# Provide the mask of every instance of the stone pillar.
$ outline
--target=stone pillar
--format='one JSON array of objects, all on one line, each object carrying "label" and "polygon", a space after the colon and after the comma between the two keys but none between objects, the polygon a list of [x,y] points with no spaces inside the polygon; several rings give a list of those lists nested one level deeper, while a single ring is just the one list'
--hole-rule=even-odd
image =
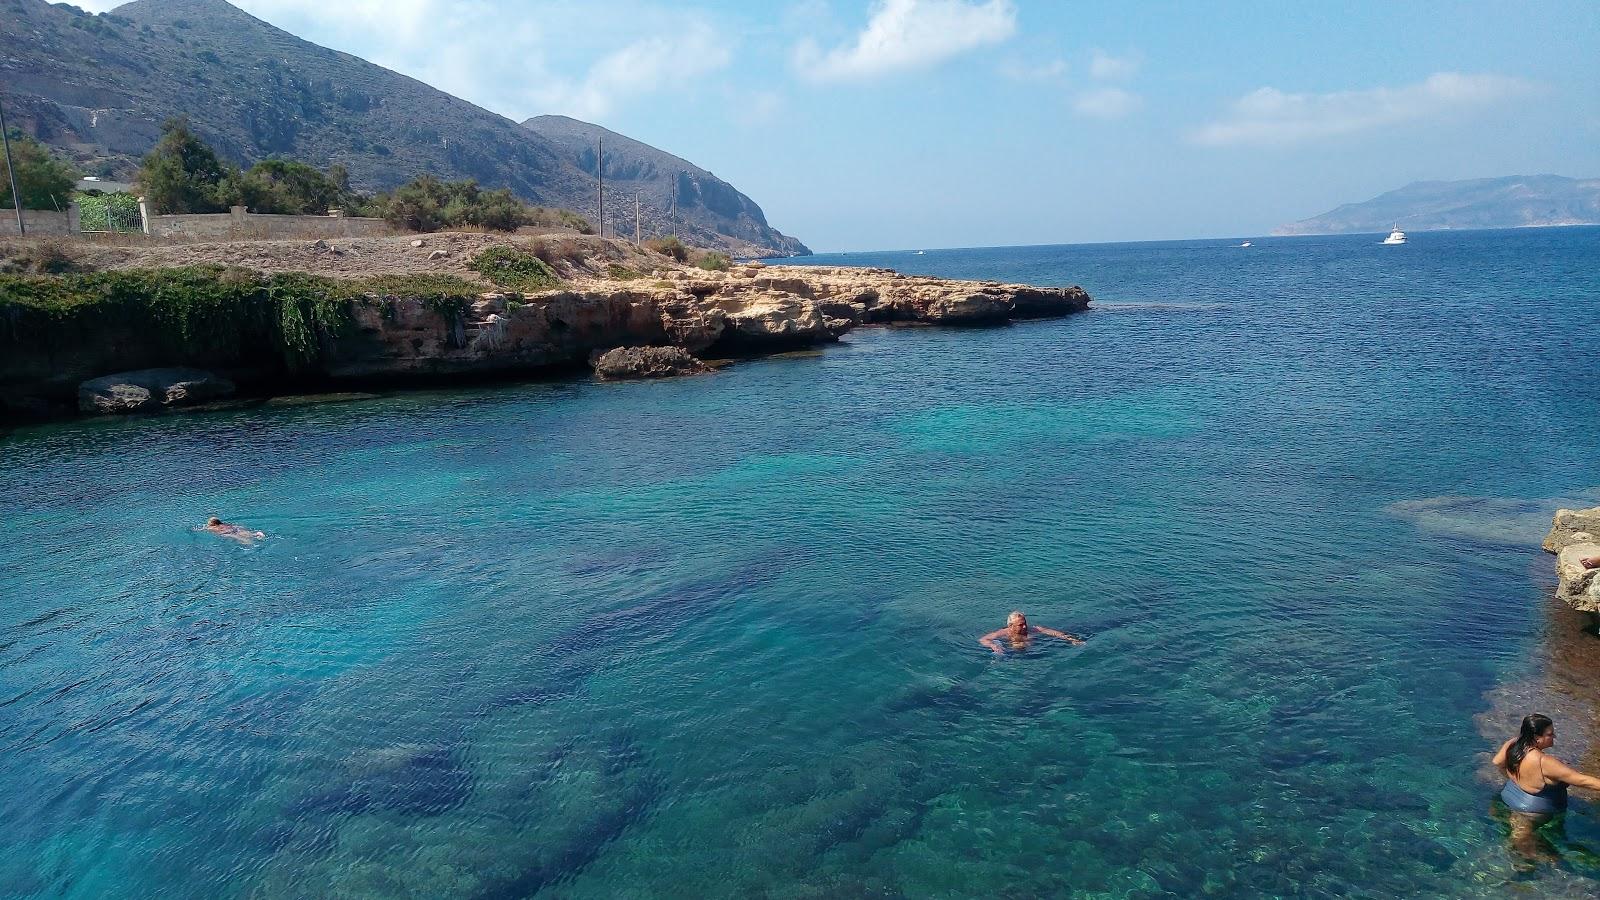
[{"label": "stone pillar", "polygon": [[148,204],[145,197],[141,196],[138,199],[138,204],[141,220],[141,229],[144,234],[151,235],[151,225]]},{"label": "stone pillar", "polygon": [[78,203],[74,202],[69,203],[67,211],[67,232],[70,234],[76,234],[81,233],[81,210]]},{"label": "stone pillar", "polygon": [[240,205],[230,206],[230,213],[236,224],[243,224],[248,211],[246,206]]}]

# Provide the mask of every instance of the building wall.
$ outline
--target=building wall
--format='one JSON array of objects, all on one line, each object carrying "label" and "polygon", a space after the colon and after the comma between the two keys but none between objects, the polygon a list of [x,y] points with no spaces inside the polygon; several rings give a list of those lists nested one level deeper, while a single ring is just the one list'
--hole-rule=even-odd
[{"label": "building wall", "polygon": [[382,219],[338,216],[303,216],[250,214],[241,207],[236,207],[228,214],[149,215],[145,203],[140,208],[145,211],[146,232],[153,237],[185,237],[215,239],[327,238],[381,236],[393,233],[393,229]]},{"label": "building wall", "polygon": [[[23,217],[26,233],[30,235],[69,235],[79,233],[78,207],[73,203],[65,213],[52,210],[23,210]],[[0,235],[17,235],[18,231],[15,211],[11,209],[0,209]]]}]

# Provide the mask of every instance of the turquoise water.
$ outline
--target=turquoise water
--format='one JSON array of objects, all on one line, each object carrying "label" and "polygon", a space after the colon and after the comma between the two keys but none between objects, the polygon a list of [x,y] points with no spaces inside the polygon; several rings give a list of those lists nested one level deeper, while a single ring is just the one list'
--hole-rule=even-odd
[{"label": "turquoise water", "polygon": [[[1407,247],[1379,247],[1371,237],[1024,248],[818,258],[949,275],[1086,286],[1098,312],[992,330],[862,329],[820,355],[747,362],[708,377],[642,384],[545,383],[408,394],[352,403],[20,429],[0,446],[0,897],[305,897],[1340,896],[1591,895],[1600,883],[1600,807],[1580,799],[1547,856],[1529,861],[1509,847],[1481,763],[1504,720],[1557,695],[1545,664],[1552,565],[1536,548],[1556,504],[1600,501],[1600,362],[1592,333],[1600,294],[1600,228],[1415,235]],[[1090,640],[996,658],[975,642],[1014,609]],[[212,512],[270,532],[248,549],[190,530]],[[1577,764],[1593,755],[1571,714],[1557,751]]]}]

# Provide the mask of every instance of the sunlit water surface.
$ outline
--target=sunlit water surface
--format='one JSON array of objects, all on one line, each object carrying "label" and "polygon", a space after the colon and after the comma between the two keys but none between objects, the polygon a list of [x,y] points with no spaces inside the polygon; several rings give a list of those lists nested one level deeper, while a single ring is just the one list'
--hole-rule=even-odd
[{"label": "sunlit water surface", "polygon": [[[1583,799],[1531,861],[1509,849],[1480,754],[1531,703],[1568,710],[1560,753],[1593,765],[1581,712],[1594,683],[1542,664],[1552,640],[1584,659],[1591,641],[1550,607],[1551,561],[1536,546],[1558,503],[1600,503],[1599,228],[1415,235],[1406,247],[1378,247],[1376,236],[958,251],[817,258],[945,275],[1086,286],[1097,312],[989,330],[863,329],[817,356],[748,362],[707,377],[638,384],[544,383],[407,394],[347,404],[75,423],[13,432],[0,451],[0,897],[306,897],[1329,896],[1593,894],[1600,885],[1600,808]],[[996,659],[975,642],[1013,608],[1090,639]],[[190,530],[212,512],[270,532],[251,549]]]}]

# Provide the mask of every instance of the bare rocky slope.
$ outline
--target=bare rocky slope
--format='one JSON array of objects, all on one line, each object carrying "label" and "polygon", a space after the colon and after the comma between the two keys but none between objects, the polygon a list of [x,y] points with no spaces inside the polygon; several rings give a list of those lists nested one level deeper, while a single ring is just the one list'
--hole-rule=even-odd
[{"label": "bare rocky slope", "polygon": [[[270,157],[297,159],[319,167],[343,163],[358,190],[389,189],[421,173],[448,179],[473,178],[487,188],[507,187],[530,202],[595,214],[594,177],[576,162],[571,148],[497,114],[359,58],[304,41],[219,0],[136,0],[101,16],[42,0],[0,0],[0,86],[10,122],[73,158],[90,173],[130,177],[170,116],[186,116],[201,136],[235,163],[248,164]],[[804,245],[768,227],[758,206],[729,185],[691,166],[691,189],[683,191],[677,213],[695,243],[746,255],[785,255],[805,251]],[[678,169],[662,165],[659,182],[642,182],[658,195]],[[638,155],[670,156],[635,141]]]},{"label": "bare rocky slope", "polygon": [[322,241],[273,241],[85,249],[78,265],[104,270],[143,269],[219,262],[267,273],[304,273],[336,278],[359,278],[372,274],[477,277],[468,263],[490,245],[512,246],[552,258],[562,285],[533,293],[510,292],[482,282],[483,291],[452,308],[419,296],[369,294],[343,306],[351,327],[321,337],[321,353],[313,368],[294,372],[242,358],[250,349],[226,346],[195,354],[178,353],[122,316],[75,315],[51,320],[46,332],[0,348],[0,409],[15,417],[71,407],[79,383],[111,374],[165,366],[208,369],[255,395],[466,377],[517,376],[583,369],[604,351],[622,347],[675,347],[698,359],[735,358],[827,344],[860,326],[897,323],[974,326],[1067,315],[1087,309],[1091,298],[1080,288],[1050,288],[908,276],[885,269],[748,264],[717,272],[691,268],[625,243],[592,237],[498,237],[478,233]]}]

